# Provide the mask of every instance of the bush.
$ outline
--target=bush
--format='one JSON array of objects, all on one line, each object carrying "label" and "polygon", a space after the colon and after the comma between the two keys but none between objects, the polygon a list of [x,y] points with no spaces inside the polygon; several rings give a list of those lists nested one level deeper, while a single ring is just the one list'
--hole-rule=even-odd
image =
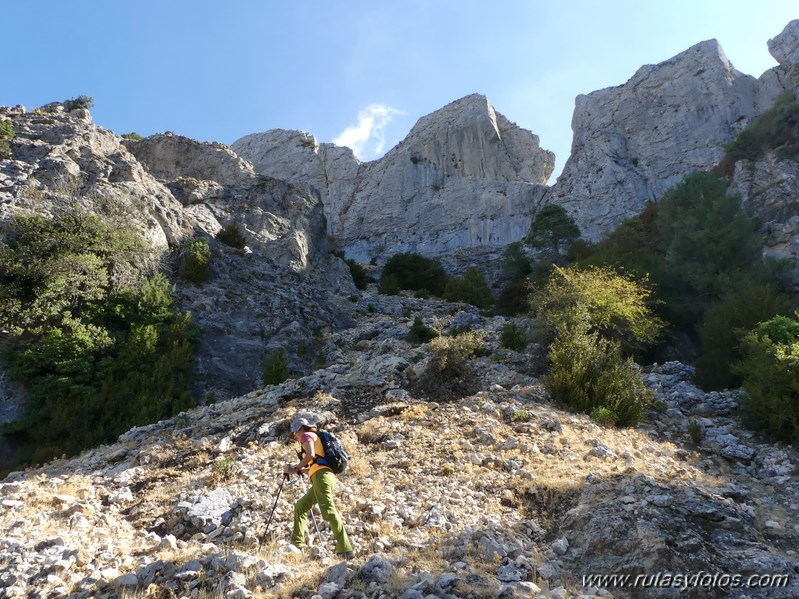
[{"label": "bush", "polygon": [[778,317],[759,325],[743,339],[743,358],[735,366],[736,373],[742,378],[745,394],[740,403],[741,410],[744,416],[754,428],[779,441],[799,445],[799,323],[792,319]]},{"label": "bush", "polygon": [[557,330],[580,325],[585,318],[590,330],[620,344],[620,348],[627,355],[638,353],[657,339],[663,327],[662,321],[655,316],[649,304],[651,291],[643,285],[608,268],[597,267],[586,269],[554,267],[553,275],[545,287],[534,294],[531,302],[544,342],[550,341]]},{"label": "bush", "polygon": [[143,136],[135,132],[130,132],[132,133],[123,134],[121,137],[124,139],[135,141],[142,141],[140,140],[144,139]]},{"label": "bush", "polygon": [[725,155],[715,172],[723,176],[729,176],[733,173],[735,162],[744,159],[757,159],[769,150],[776,149],[780,157],[796,159],[799,152],[799,103],[791,92],[785,92],[778,97],[772,107],[751,122],[747,128],[738,135],[736,139],[724,146]]},{"label": "bush", "polygon": [[447,282],[443,291],[443,297],[446,301],[453,302],[462,302],[471,304],[481,309],[488,309],[494,301],[489,288],[482,274],[476,268],[469,268],[464,274],[463,278],[450,278]]},{"label": "bush", "polygon": [[505,275],[513,279],[519,279],[531,273],[532,269],[531,261],[524,252],[523,247],[521,242],[514,242],[509,245],[504,252],[503,265],[503,271]]},{"label": "bush", "polygon": [[11,152],[11,147],[9,141],[15,135],[11,121],[7,120],[3,121],[0,121],[0,159],[10,159],[12,155]]},{"label": "bush", "polygon": [[288,380],[291,376],[288,366],[288,360],[285,348],[267,352],[263,368],[263,379],[264,385],[276,385]]},{"label": "bush", "polygon": [[612,420],[616,426],[631,426],[640,421],[645,408],[652,400],[651,392],[647,391],[642,378],[631,359],[624,360],[619,342],[605,339],[596,331],[592,331],[586,314],[582,323],[575,326],[559,327],[558,336],[551,346],[549,356],[552,368],[540,379],[556,404],[587,414],[598,414],[601,408],[604,420]]},{"label": "bush", "polygon": [[[394,289],[396,284],[398,290],[416,290],[425,289],[436,296],[441,296],[446,284],[446,274],[440,262],[414,253],[401,253],[391,257],[384,266],[381,278],[381,294],[383,288]],[[390,286],[382,281],[390,277]]]},{"label": "bush", "polygon": [[195,238],[188,243],[182,253],[179,271],[179,276],[185,280],[197,284],[201,284],[208,281],[210,273],[211,249],[206,240],[202,238]]},{"label": "bush", "polygon": [[363,265],[351,259],[347,259],[345,262],[349,268],[353,281],[357,289],[361,290],[365,290],[370,282],[373,282],[373,278],[368,273]]},{"label": "bush", "polygon": [[439,335],[436,332],[425,324],[420,317],[415,317],[414,322],[410,329],[409,333],[406,337],[406,341],[414,344],[427,343]]},{"label": "bush", "polygon": [[742,338],[760,322],[767,320],[776,314],[787,315],[792,314],[796,307],[795,301],[788,292],[772,282],[752,279],[739,282],[705,310],[703,320],[698,329],[702,352],[697,361],[696,374],[697,383],[705,390],[739,387],[742,380],[733,372],[733,365],[742,358]]},{"label": "bush", "polygon": [[480,351],[483,345],[483,335],[472,331],[466,331],[456,336],[438,337],[430,341],[430,349],[433,355],[432,365],[437,373],[446,375],[459,374],[463,372],[467,359]]},{"label": "bush", "polygon": [[228,246],[236,249],[243,250],[246,244],[246,239],[235,222],[229,222],[217,232],[215,239]]},{"label": "bush", "polygon": [[520,327],[512,323],[506,323],[503,327],[500,339],[500,343],[502,347],[516,351],[523,351],[527,344],[527,337],[525,331]]},{"label": "bush", "polygon": [[21,418],[3,428],[37,460],[63,453],[71,455],[96,444],[109,442],[131,427],[151,423],[191,406],[190,388],[197,331],[191,323],[191,314],[174,312],[170,283],[160,272],[148,278],[132,276],[149,248],[142,236],[121,224],[73,209],[56,215],[52,220],[39,217],[16,217],[11,221],[7,241],[0,244],[0,326],[9,332],[3,357],[10,377],[26,386],[29,398]]},{"label": "bush", "polygon": [[84,95],[77,96],[79,97],[69,99],[64,102],[64,106],[66,111],[70,111],[78,109],[91,109],[94,105],[94,98]]}]

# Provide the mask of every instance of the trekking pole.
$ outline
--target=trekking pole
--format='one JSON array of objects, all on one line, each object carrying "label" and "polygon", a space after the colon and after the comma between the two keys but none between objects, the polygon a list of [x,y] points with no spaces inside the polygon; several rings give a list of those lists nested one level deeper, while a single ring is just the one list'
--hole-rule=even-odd
[{"label": "trekking pole", "polygon": [[[312,521],[313,521],[317,534],[317,542],[321,542],[321,534],[315,515],[314,510],[314,506],[312,506],[310,512]],[[306,492],[306,486],[303,479],[300,478],[301,485],[303,490],[303,494],[307,493]]]},{"label": "trekking pole", "polygon": [[289,475],[284,473],[279,487],[277,492],[273,506],[268,520],[265,529],[264,533],[259,543],[259,550],[260,550],[265,539],[275,511],[278,500],[285,482],[288,479]]}]

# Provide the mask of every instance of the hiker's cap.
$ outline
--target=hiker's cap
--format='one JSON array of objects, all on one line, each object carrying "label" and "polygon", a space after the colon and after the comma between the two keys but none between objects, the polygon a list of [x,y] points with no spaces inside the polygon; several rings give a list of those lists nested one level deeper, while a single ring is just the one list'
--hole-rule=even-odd
[{"label": "hiker's cap", "polygon": [[290,429],[292,434],[298,432],[302,427],[306,427],[311,428],[312,426],[307,419],[303,418],[297,418],[292,421]]}]

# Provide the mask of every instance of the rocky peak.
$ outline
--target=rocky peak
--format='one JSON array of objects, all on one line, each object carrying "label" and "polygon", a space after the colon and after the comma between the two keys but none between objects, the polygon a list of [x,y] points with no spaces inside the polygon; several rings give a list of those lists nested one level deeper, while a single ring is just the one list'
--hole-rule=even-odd
[{"label": "rocky peak", "polygon": [[729,141],[755,116],[770,106],[776,96],[773,91],[765,92],[757,80],[734,69],[715,39],[695,45],[675,57],[655,65],[642,66],[626,84],[578,96],[572,123],[574,134],[571,154],[558,181],[548,192],[546,201],[562,205],[575,219],[585,238],[595,241],[627,217],[638,215],[648,201],[656,201],[688,173],[713,167],[723,156],[723,144]]},{"label": "rocky peak", "polygon": [[769,52],[782,67],[792,67],[799,64],[799,19],[791,21],[782,32],[767,42]]},{"label": "rocky peak", "polygon": [[259,173],[310,185],[319,188],[328,221],[328,232],[348,256],[364,262],[381,262],[394,253],[413,250],[428,255],[439,255],[457,250],[505,245],[523,236],[542,196],[546,182],[554,167],[554,154],[540,148],[537,136],[518,127],[496,111],[481,94],[471,94],[419,119],[406,138],[379,160],[361,164],[348,149],[325,144],[316,146],[306,134],[279,130],[244,137],[233,144],[234,151],[251,162]]}]

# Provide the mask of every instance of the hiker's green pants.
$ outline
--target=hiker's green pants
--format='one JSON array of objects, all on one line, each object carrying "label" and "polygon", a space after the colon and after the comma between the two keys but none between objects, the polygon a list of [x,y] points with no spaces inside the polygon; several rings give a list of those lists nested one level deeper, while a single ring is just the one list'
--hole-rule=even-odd
[{"label": "hiker's green pants", "polygon": [[303,497],[299,499],[294,508],[294,524],[291,543],[300,548],[304,547],[308,518],[308,513],[314,505],[318,504],[324,520],[330,527],[336,540],[336,553],[351,552],[352,546],[348,538],[342,519],[335,506],[333,498],[333,490],[336,480],[335,474],[326,468],[316,472],[311,478],[311,487]]}]

